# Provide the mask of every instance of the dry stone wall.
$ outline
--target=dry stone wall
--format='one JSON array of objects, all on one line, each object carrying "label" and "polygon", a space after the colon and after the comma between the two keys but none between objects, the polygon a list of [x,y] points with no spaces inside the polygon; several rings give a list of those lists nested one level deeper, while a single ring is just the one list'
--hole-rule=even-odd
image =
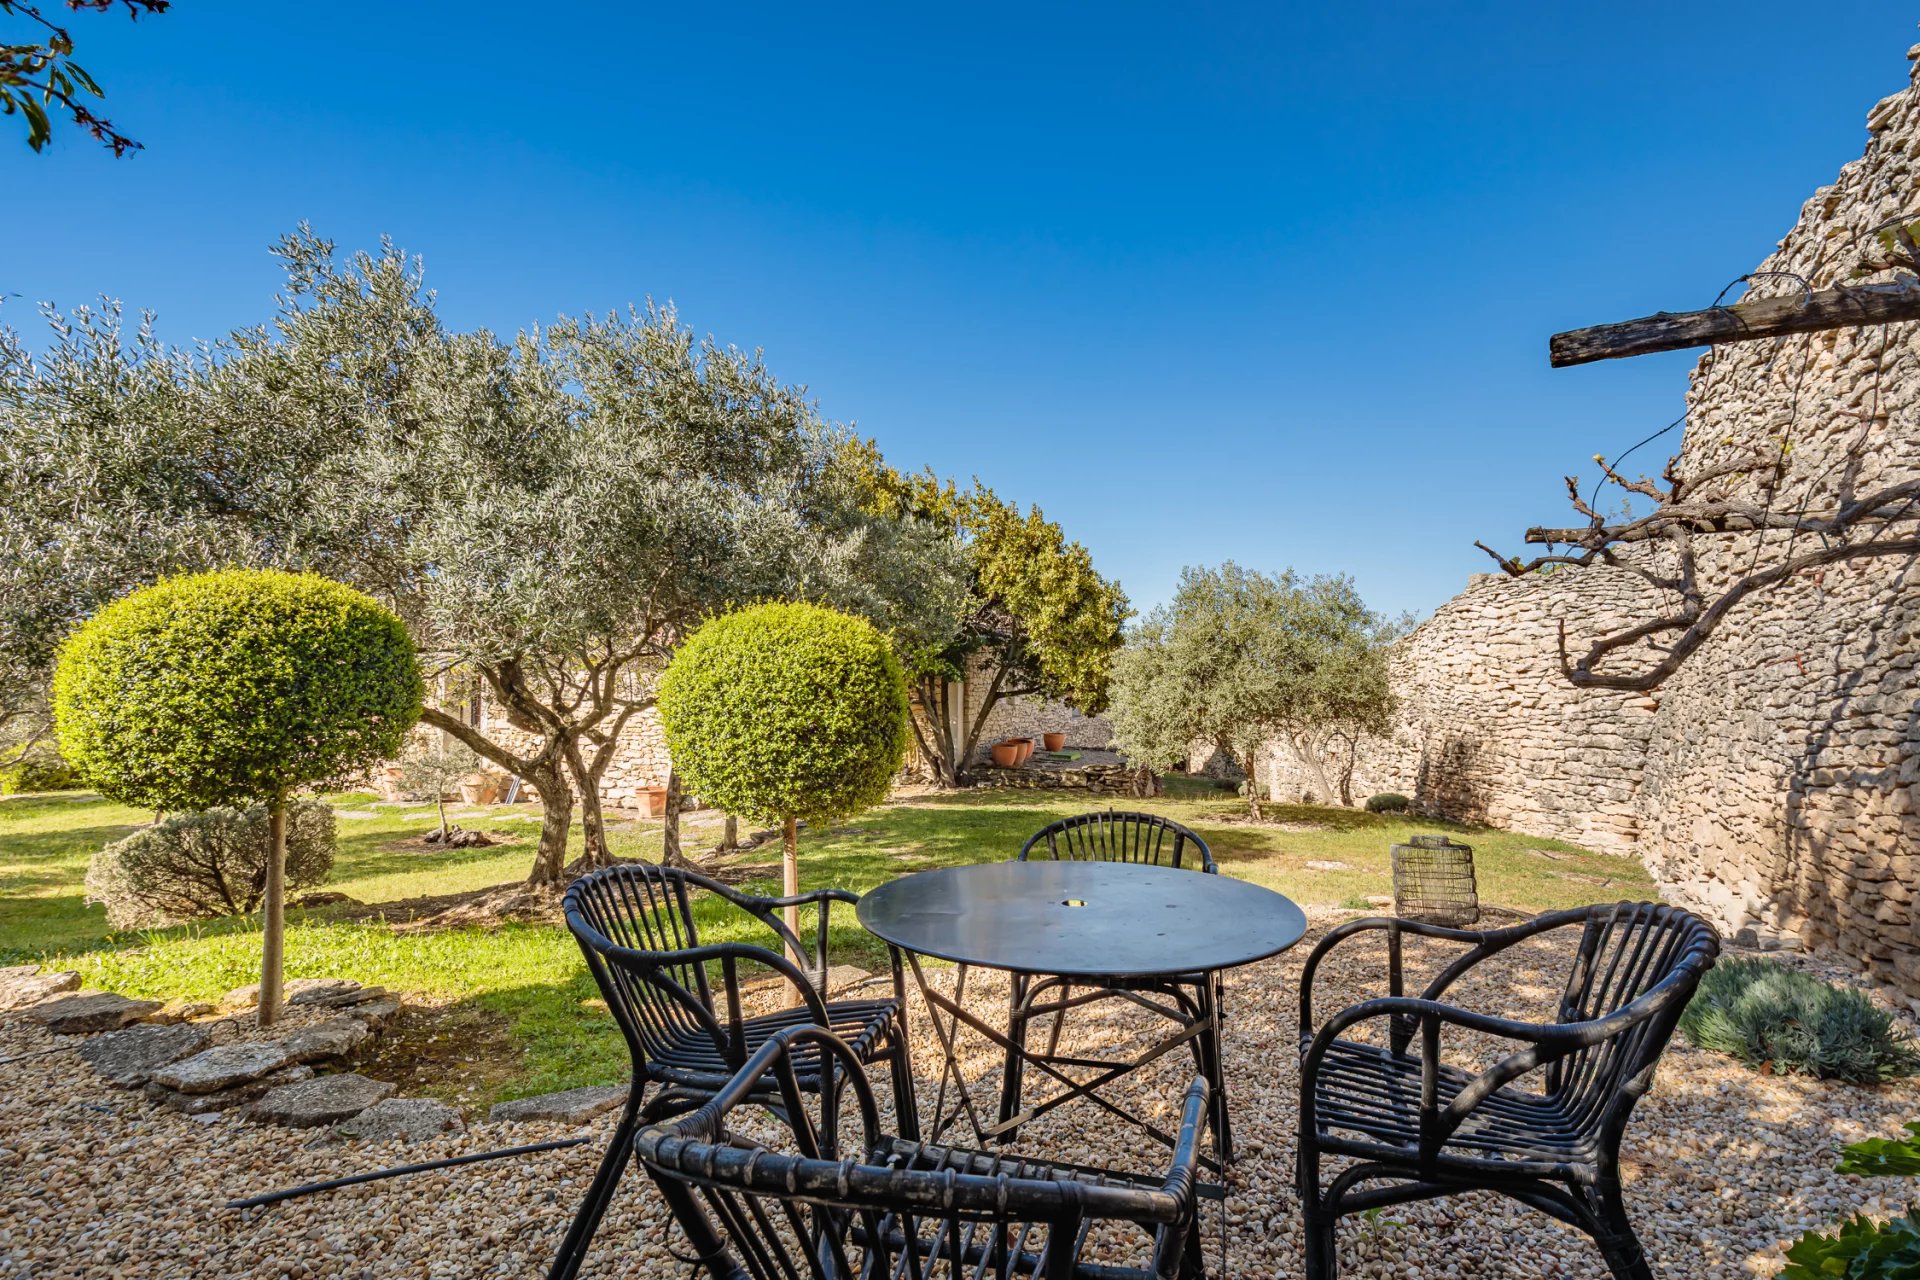
[{"label": "dry stone wall", "polygon": [[[1743,604],[1682,670],[1651,697],[1572,689],[1558,675],[1558,631],[1563,619],[1571,645],[1646,616],[1651,592],[1629,573],[1594,568],[1517,581],[1481,577],[1399,645],[1393,672],[1404,704],[1391,737],[1364,745],[1355,763],[1355,793],[1402,791],[1424,810],[1640,855],[1670,898],[1699,907],[1725,927],[1832,950],[1920,1004],[1920,941],[1913,904],[1920,877],[1920,568],[1909,560],[1881,559],[1829,566]],[[1740,455],[1780,458],[1778,485],[1746,494],[1782,509],[1817,510],[1920,473],[1920,324],[1909,323],[1728,345],[1703,357],[1692,375],[1679,469],[1685,475]],[[1911,85],[1870,112],[1867,151],[1806,203],[1796,224],[1758,271],[1757,293],[1893,278],[1870,233],[1891,219],[1920,215],[1920,92]],[[1710,591],[1785,553],[1782,535],[1719,538],[1700,560]],[[1281,748],[1272,750],[1267,781],[1280,796],[1299,788],[1305,775]]]}]

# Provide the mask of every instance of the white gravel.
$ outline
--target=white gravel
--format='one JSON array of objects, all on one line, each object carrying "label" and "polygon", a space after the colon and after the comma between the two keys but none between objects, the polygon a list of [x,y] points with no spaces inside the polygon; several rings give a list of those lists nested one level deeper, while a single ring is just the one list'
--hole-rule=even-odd
[{"label": "white gravel", "polygon": [[[597,1145],[370,1184],[243,1212],[220,1206],[265,1190],[402,1163],[583,1133],[604,1141],[612,1115],[583,1126],[491,1123],[474,1114],[467,1132],[406,1144],[356,1144],[224,1118],[204,1124],[106,1086],[70,1052],[0,1066],[0,1277],[474,1277],[542,1274],[598,1159]],[[1628,1198],[1658,1274],[1680,1277],[1766,1277],[1780,1268],[1779,1248],[1801,1230],[1859,1210],[1885,1216],[1915,1191],[1903,1180],[1859,1180],[1831,1172],[1838,1146],[1920,1117],[1920,1086],[1910,1080],[1875,1089],[1759,1074],[1676,1041],[1627,1135]],[[1256,1277],[1299,1275],[1298,1209],[1292,1196],[1296,996],[1302,947],[1230,978],[1227,1057],[1240,1158],[1230,1176],[1228,1275]],[[1542,1216],[1488,1195],[1396,1209],[1370,1224],[1349,1219],[1340,1232],[1344,1275],[1410,1277],[1604,1277],[1604,1267],[1584,1238]],[[652,1187],[637,1173],[622,1185],[584,1272],[589,1277],[667,1277],[688,1273],[665,1249],[665,1217]],[[1157,1168],[1165,1154],[1084,1104],[1060,1109],[1022,1131],[1020,1148],[1080,1161]],[[1460,985],[1459,1000],[1489,1011],[1536,1017],[1557,986],[1554,952],[1536,946],[1504,970]],[[1376,991],[1379,971],[1357,945],[1316,984],[1319,1016]],[[1144,1042],[1147,1030],[1116,1006],[1071,1020],[1065,1044],[1086,1049]],[[1129,1092],[1170,1124],[1192,1064],[1168,1055]],[[57,1044],[38,1024],[11,1013],[0,1022],[0,1060]],[[930,1109],[936,1058],[923,1010],[914,1010],[923,1113]],[[977,972],[969,982],[969,1007],[1001,1015],[1005,985]],[[978,1044],[968,1061],[990,1103],[997,1056]],[[1218,1266],[1217,1211],[1207,1207],[1209,1267]],[[1315,934],[1339,912],[1315,914]],[[220,1035],[250,1034],[234,1021]]]}]

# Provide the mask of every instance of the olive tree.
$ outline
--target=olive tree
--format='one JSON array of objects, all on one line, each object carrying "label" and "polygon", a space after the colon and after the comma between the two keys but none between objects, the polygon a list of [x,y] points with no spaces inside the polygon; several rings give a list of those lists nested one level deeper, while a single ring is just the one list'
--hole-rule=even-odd
[{"label": "olive tree", "polygon": [[290,793],[303,786],[341,779],[396,753],[421,709],[423,687],[413,648],[400,619],[358,591],[316,576],[252,569],[170,578],[109,605],[80,627],[62,648],[54,680],[54,714],[62,752],[104,796],[161,811],[264,804],[269,809],[270,845],[263,895],[263,957],[259,1020],[267,1026],[279,1012],[283,950],[287,807]]},{"label": "olive tree", "polygon": [[1134,630],[1114,666],[1113,719],[1117,746],[1132,760],[1161,770],[1186,757],[1196,742],[1219,743],[1247,773],[1250,813],[1261,816],[1256,757],[1263,744],[1277,737],[1285,741],[1320,782],[1326,796],[1351,804],[1350,789],[1335,788],[1327,769],[1332,744],[1383,729],[1393,707],[1383,650],[1393,628],[1365,608],[1349,579],[1339,577],[1298,578],[1290,570],[1274,578],[1227,562],[1217,569],[1188,567],[1171,603],[1152,611]]},{"label": "olive tree", "polygon": [[[909,734],[907,695],[901,667],[886,636],[863,619],[811,604],[766,604],[723,615],[704,623],[683,645],[661,680],[660,711],[669,749],[691,789],[726,812],[781,825],[784,833],[783,884],[786,895],[798,894],[797,823],[824,824],[882,802],[903,762]],[[798,935],[797,908],[788,908],[787,924]]]}]

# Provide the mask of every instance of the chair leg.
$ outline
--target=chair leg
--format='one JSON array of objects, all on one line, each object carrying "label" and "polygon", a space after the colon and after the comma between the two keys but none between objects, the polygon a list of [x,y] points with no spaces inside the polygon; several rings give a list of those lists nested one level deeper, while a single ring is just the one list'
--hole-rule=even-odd
[{"label": "chair leg", "polygon": [[636,1080],[630,1089],[628,1098],[586,1197],[578,1210],[548,1274],[550,1280],[572,1280],[578,1273],[593,1237],[632,1154],[632,1142],[641,1112],[642,1082]]},{"label": "chair leg", "polygon": [[921,1136],[904,1009],[889,1032],[894,1042],[890,1064],[895,1101],[895,1121],[900,1136],[910,1141],[919,1141]]},{"label": "chair leg", "polygon": [[1296,1191],[1303,1216],[1304,1280],[1337,1280],[1338,1266],[1336,1243],[1337,1216],[1330,1212],[1321,1194],[1317,1151],[1303,1135],[1296,1159]]},{"label": "chair leg", "polygon": [[1653,1273],[1646,1259],[1644,1250],[1628,1218],[1620,1187],[1617,1182],[1603,1184],[1593,1192],[1591,1206],[1600,1230],[1596,1234],[1596,1241],[1615,1280],[1653,1280]]}]

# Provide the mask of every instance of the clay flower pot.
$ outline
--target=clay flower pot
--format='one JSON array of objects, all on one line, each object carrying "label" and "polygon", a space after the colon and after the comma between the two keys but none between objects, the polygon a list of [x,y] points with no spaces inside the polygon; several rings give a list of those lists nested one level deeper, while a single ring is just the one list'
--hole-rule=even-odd
[{"label": "clay flower pot", "polygon": [[1042,736],[1044,749],[1049,752],[1058,752],[1062,750],[1065,744],[1066,735],[1062,732],[1045,732]]},{"label": "clay flower pot", "polygon": [[1030,759],[1034,749],[1034,744],[1031,738],[1022,737],[1009,740],[1018,747],[1018,755],[1017,764],[1024,764]]},{"label": "clay flower pot", "polygon": [[462,801],[470,805],[493,804],[500,793],[500,781],[489,773],[477,771],[461,777],[459,784],[459,789]]},{"label": "clay flower pot", "polygon": [[990,752],[993,763],[998,767],[1007,768],[1015,767],[1019,763],[1021,756],[1019,745],[1014,740],[1004,740],[993,745]]},{"label": "clay flower pot", "polygon": [[665,816],[667,792],[666,786],[644,786],[636,789],[634,794],[636,805],[645,817],[654,818]]}]

